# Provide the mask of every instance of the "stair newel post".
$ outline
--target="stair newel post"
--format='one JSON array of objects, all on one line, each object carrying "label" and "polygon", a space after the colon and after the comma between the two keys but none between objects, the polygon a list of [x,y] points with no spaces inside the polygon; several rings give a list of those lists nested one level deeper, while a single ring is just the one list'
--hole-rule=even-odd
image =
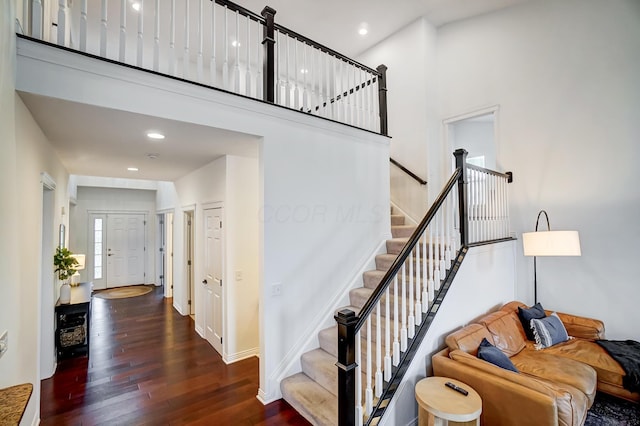
[{"label": "stair newel post", "polygon": [[385,136],[388,136],[387,104],[387,85],[386,74],[387,68],[383,63],[376,68],[380,74],[378,78],[379,104],[380,126],[380,133]]},{"label": "stair newel post", "polygon": [[347,309],[343,309],[337,313],[334,317],[338,325],[338,362],[335,364],[338,368],[338,412],[339,426],[354,426],[356,410],[355,403],[355,396],[356,384],[355,375],[357,365],[355,361],[355,352],[356,326],[358,319],[353,311]]},{"label": "stair newel post", "polygon": [[460,168],[462,172],[458,180],[458,196],[459,206],[460,226],[461,244],[463,248],[469,245],[468,209],[468,192],[467,167],[466,160],[468,153],[465,149],[457,149],[454,153],[456,161],[456,168]]},{"label": "stair newel post", "polygon": [[263,83],[264,87],[263,96],[263,100],[271,103],[275,103],[275,41],[274,18],[276,10],[268,6],[267,6],[262,10],[261,14],[265,19],[265,24],[263,28],[263,39],[262,43],[264,47],[263,72]]}]

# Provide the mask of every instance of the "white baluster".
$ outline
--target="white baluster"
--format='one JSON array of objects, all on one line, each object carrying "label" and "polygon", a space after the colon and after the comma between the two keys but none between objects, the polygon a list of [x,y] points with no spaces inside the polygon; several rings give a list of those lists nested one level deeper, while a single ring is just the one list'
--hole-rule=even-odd
[{"label": "white baluster", "polygon": [[395,293],[396,299],[399,295],[401,298],[401,315],[402,321],[401,326],[400,345],[400,349],[403,353],[407,348],[407,333],[408,335],[407,326],[407,307],[406,290],[407,292],[406,283],[406,275],[405,264],[403,264],[401,270],[402,277],[401,282],[401,294]]},{"label": "white baluster", "polygon": [[290,63],[289,65],[290,57],[290,41],[291,37],[287,36],[286,39],[286,72],[285,70],[286,80],[285,90],[286,96],[286,107],[291,108],[291,91],[292,91],[290,75]]},{"label": "white baluster", "polygon": [[304,112],[309,112],[309,102],[307,81],[307,77],[309,70],[307,59],[307,55],[308,45],[303,42],[303,67],[301,71],[303,74],[303,90],[302,107]]},{"label": "white baluster", "polygon": [[356,413],[356,423],[360,426],[362,425],[363,416],[362,395],[362,371],[361,364],[362,366],[361,343],[361,332],[357,331],[355,338],[355,360],[356,364],[355,375],[355,391]]},{"label": "white baluster", "polygon": [[396,273],[393,280],[393,294],[395,295],[394,300],[393,307],[394,311],[393,325],[394,331],[393,354],[393,365],[398,367],[400,357],[399,326],[399,322],[398,299],[398,278]]},{"label": "white baluster", "polygon": [[[422,276],[423,283],[421,283],[420,272],[422,263],[420,252],[420,241],[418,241],[414,248],[415,270],[415,309],[416,323],[422,323],[422,304],[421,299],[422,295],[421,288],[422,284],[427,286],[427,280],[426,276]],[[422,256],[426,256],[426,252],[424,250]]]},{"label": "white baluster", "polygon": [[433,262],[429,262],[429,259],[434,251],[434,242],[432,236],[431,230],[429,230],[429,244],[427,247],[427,236],[425,232],[420,238],[419,242],[422,241],[422,270],[423,276],[422,299],[422,312],[426,314],[429,304],[433,299],[434,280]]},{"label": "white baluster", "polygon": [[[256,84],[256,99],[263,99],[262,90],[263,83],[262,74],[262,70],[263,66],[262,63],[261,56],[263,52],[263,49],[260,48],[256,49],[257,53],[257,61]],[[258,30],[257,32],[259,38],[260,34],[259,30],[261,29],[261,25],[258,21]]]},{"label": "white baluster", "polygon": [[381,322],[380,318],[381,314],[380,307],[380,301],[378,301],[376,307],[376,362],[375,385],[375,397],[380,398],[382,394],[383,386],[382,361],[381,332]]},{"label": "white baluster", "polygon": [[177,72],[177,62],[175,46],[175,29],[176,9],[175,0],[171,0],[170,25],[169,56],[169,73],[174,76],[175,76]]},{"label": "white baluster", "polygon": [[102,0],[101,5],[101,12],[100,35],[100,56],[104,58],[107,56],[107,34],[108,18],[107,14],[108,6],[108,0]]},{"label": "white baluster", "polygon": [[[409,281],[408,285],[409,295],[408,308],[409,306],[408,325],[408,338],[413,338],[415,334],[415,326],[414,305],[414,301],[413,280],[411,276],[412,272],[412,265],[411,254],[408,258],[409,270]],[[406,262],[403,266],[403,273],[404,275]]]},{"label": "white baluster", "polygon": [[240,69],[239,65],[240,55],[240,40],[239,19],[240,15],[238,11],[235,11],[235,53],[234,76],[234,93],[240,93]]},{"label": "white baluster", "polygon": [[436,278],[436,254],[437,250],[434,244],[433,234],[435,233],[435,218],[432,219],[428,229],[429,235],[429,281],[428,288],[429,296],[427,300],[430,302],[433,302]]},{"label": "white baluster", "polygon": [[141,68],[143,64],[143,52],[144,48],[143,29],[143,25],[144,19],[143,21],[144,13],[143,15],[144,7],[144,0],[139,0],[138,20],[137,43],[137,58],[136,65]]},{"label": "white baluster", "polygon": [[80,21],[80,25],[79,38],[80,36],[79,45],[80,51],[86,52],[87,27],[87,0],[81,0]]},{"label": "white baluster", "polygon": [[153,71],[159,71],[160,63],[160,0],[155,0],[154,30],[154,44],[153,67]]},{"label": "white baluster", "polygon": [[299,73],[298,52],[298,42],[296,38],[293,41],[294,64],[294,68],[293,72],[294,82],[293,80],[294,88],[294,93],[293,106],[296,110],[300,110],[300,99],[301,95],[300,93],[298,73]]},{"label": "white baluster", "polygon": [[32,23],[31,34],[33,38],[37,39],[42,40],[43,36],[43,29],[42,25],[43,19],[43,9],[42,0],[33,0],[32,7]]},{"label": "white baluster", "polygon": [[445,244],[446,240],[445,239],[446,235],[444,218],[445,216],[444,211],[441,210],[438,214],[440,226],[440,235],[439,239],[440,255],[440,263],[439,267],[440,271],[440,279],[444,279],[446,276],[447,265],[445,259],[446,259],[445,248]]},{"label": "white baluster", "polygon": [[184,29],[184,43],[183,66],[183,78],[189,79],[190,71],[190,15],[189,0],[185,0],[185,6]]},{"label": "white baluster", "polygon": [[228,8],[225,4],[224,9],[224,28],[223,35],[224,57],[223,68],[222,72],[223,84],[223,88],[228,91],[229,88],[229,65],[228,61],[229,57],[228,46],[229,46],[228,37]]},{"label": "white baluster", "polygon": [[448,195],[443,206],[444,209],[443,216],[445,238],[444,242],[445,258],[445,262],[447,267],[449,266],[452,258],[450,247],[451,237],[451,227],[452,229],[450,212],[451,210],[451,199],[452,197]]},{"label": "white baluster", "polygon": [[217,73],[216,50],[216,34],[217,30],[216,21],[216,10],[217,4],[215,1],[211,1],[211,46],[210,69],[210,77],[211,85],[215,87],[217,86]]},{"label": "white baluster", "polygon": [[[251,48],[250,50],[251,42],[251,20],[248,15],[246,18],[246,68],[245,91],[245,96],[252,96],[252,83],[251,60]],[[276,70],[276,82],[279,82],[279,67]],[[279,42],[276,46],[276,51],[279,52]],[[279,98],[280,90],[277,90],[276,94],[277,94]],[[275,64],[279,64],[278,60]]]},{"label": "white baluster", "polygon": [[392,368],[392,360],[390,352],[391,344],[390,309],[389,287],[386,288],[385,295],[385,347],[384,370],[384,380],[388,382],[391,380]]},{"label": "white baluster", "polygon": [[[416,325],[420,324],[421,320],[420,301],[419,303],[420,298],[418,285],[414,283],[414,273],[415,251],[415,247],[409,257],[409,276],[410,296],[412,299],[411,303],[410,322],[413,320],[413,324]],[[410,327],[409,332],[409,336],[411,339],[416,331]],[[414,288],[415,290],[415,298],[414,295]]]},{"label": "white baluster", "polygon": [[197,68],[197,78],[198,82],[203,82],[204,67],[203,62],[204,27],[203,21],[204,17],[203,8],[203,0],[199,0],[198,5],[198,22],[197,27],[198,41],[197,60],[196,64]]},{"label": "white baluster", "polygon": [[126,24],[127,0],[121,0],[120,21],[119,46],[119,61],[123,63],[125,62],[126,46]]},{"label": "white baluster", "polygon": [[365,403],[365,414],[370,415],[372,411],[373,405],[372,375],[373,371],[372,366],[372,359],[371,336],[371,317],[369,317],[366,322],[367,329],[366,346],[367,351],[366,360],[366,364],[367,368],[366,373],[366,380]]},{"label": "white baluster", "polygon": [[63,46],[65,45],[66,39],[66,0],[59,0],[58,5],[58,11],[57,34],[57,44]]}]

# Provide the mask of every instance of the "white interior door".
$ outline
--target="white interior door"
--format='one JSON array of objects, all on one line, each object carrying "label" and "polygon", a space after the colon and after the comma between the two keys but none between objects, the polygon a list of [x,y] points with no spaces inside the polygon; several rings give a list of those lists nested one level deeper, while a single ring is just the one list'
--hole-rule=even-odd
[{"label": "white interior door", "polygon": [[205,246],[205,278],[203,282],[205,286],[205,337],[218,352],[222,354],[223,329],[222,322],[223,314],[222,293],[223,289],[222,272],[222,258],[223,254],[222,249],[222,208],[214,208],[204,210]]},{"label": "white interior door", "polygon": [[143,214],[107,214],[107,221],[107,284],[108,288],[131,285],[144,284],[145,278],[145,220]]}]

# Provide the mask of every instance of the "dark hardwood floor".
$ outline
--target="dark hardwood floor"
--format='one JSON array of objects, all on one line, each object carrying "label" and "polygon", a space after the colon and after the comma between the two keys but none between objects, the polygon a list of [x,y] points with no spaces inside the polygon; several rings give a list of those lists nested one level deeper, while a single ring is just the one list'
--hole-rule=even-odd
[{"label": "dark hardwood floor", "polygon": [[195,333],[193,320],[188,316],[182,317],[172,308],[170,300],[164,299],[158,289],[144,296],[114,300],[93,298],[90,358],[82,357],[59,361],[56,373],[52,378],[42,381],[41,408],[41,425],[48,425],[217,425],[309,425],[291,406],[282,400],[264,406],[256,398],[259,374],[258,359],[254,358],[227,365],[209,344]]}]

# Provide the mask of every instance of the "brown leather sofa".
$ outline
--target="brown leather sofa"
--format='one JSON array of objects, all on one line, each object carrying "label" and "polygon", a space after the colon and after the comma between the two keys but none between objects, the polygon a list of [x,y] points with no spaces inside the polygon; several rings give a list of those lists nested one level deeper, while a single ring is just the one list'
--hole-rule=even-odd
[{"label": "brown leather sofa", "polygon": [[[640,401],[640,395],[626,390],[622,387],[623,369],[593,340],[604,339],[604,324],[599,320],[560,313],[558,315],[572,339],[542,350],[536,350],[533,342],[527,340],[517,313],[518,306],[527,307],[519,302],[510,302],[497,311],[487,315],[451,334],[446,339],[447,348],[432,356],[434,375],[457,379],[473,387],[483,399],[482,424],[492,426],[509,425],[530,426],[555,425],[582,425],[586,418],[586,412],[592,404],[597,390],[633,401]],[[478,348],[484,337],[510,358],[519,373],[506,370],[477,358]]]}]

